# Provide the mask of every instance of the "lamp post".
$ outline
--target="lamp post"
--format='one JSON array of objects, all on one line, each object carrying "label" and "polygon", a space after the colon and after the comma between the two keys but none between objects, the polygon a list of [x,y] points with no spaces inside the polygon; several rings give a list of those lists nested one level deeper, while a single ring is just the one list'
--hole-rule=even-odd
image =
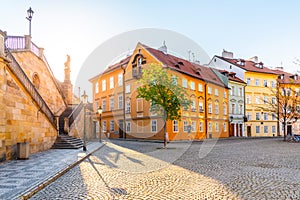
[{"label": "lamp post", "polygon": [[88,99],[88,95],[86,93],[84,89],[84,94],[82,96],[84,108],[84,138],[83,151],[86,151],[87,150],[86,145],[86,107]]},{"label": "lamp post", "polygon": [[34,11],[31,9],[31,6],[27,11],[28,18],[27,16],[26,18],[29,22],[29,35],[31,38],[31,22]]},{"label": "lamp post", "polygon": [[97,111],[99,115],[99,120],[100,134],[99,141],[101,142],[102,127],[101,119],[102,117],[102,113],[103,111],[101,106],[99,106],[97,110]]}]

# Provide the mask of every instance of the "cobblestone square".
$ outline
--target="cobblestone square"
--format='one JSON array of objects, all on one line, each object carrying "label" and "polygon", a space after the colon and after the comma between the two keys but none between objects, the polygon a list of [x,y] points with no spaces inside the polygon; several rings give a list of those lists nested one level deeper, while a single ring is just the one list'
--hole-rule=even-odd
[{"label": "cobblestone square", "polygon": [[169,143],[167,149],[162,149],[162,143],[114,140],[107,141],[106,145],[83,162],[32,197],[32,199],[300,199],[300,160],[299,153],[300,147],[299,143],[287,143],[279,139],[272,139],[209,140],[204,142],[187,142]]}]

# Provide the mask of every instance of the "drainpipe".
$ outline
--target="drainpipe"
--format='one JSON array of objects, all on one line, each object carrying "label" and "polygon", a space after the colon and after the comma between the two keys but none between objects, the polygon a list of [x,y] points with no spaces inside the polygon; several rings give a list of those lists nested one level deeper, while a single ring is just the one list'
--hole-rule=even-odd
[{"label": "drainpipe", "polygon": [[246,130],[245,119],[247,117],[246,114],[246,95],[245,97],[246,92],[245,94],[246,85],[244,85],[244,89],[243,93],[244,97],[244,109],[243,124],[244,124],[243,131],[243,137],[245,137]]},{"label": "drainpipe", "polygon": [[204,111],[205,115],[204,117],[205,121],[205,127],[206,139],[208,139],[208,135],[207,120],[207,83],[205,83],[204,92],[204,103],[205,107],[204,109],[205,113]]}]

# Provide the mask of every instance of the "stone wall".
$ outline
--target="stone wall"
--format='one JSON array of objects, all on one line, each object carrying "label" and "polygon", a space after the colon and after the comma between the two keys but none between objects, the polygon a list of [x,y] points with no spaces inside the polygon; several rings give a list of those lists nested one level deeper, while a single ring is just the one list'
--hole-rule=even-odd
[{"label": "stone wall", "polygon": [[0,63],[0,82],[1,86],[0,91],[0,107],[1,111],[0,118],[0,160],[16,159],[17,143],[22,142],[30,142],[30,153],[35,153],[49,149],[53,144],[57,136],[57,129],[50,123],[45,115],[39,111],[39,109],[33,102],[30,96],[22,88],[20,84],[9,71],[7,65],[8,63],[3,60]]}]

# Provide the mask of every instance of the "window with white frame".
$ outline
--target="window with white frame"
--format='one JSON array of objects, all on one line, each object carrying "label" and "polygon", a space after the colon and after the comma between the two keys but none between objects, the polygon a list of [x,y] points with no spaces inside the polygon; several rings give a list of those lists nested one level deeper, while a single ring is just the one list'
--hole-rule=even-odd
[{"label": "window with white frame", "polygon": [[217,101],[215,104],[215,114],[219,114],[219,105]]},{"label": "window with white frame", "polygon": [[125,92],[126,94],[130,93],[130,84],[127,84],[125,88]]},{"label": "window with white frame", "polygon": [[251,80],[250,78],[246,78],[246,82],[248,86],[249,84],[250,86]]},{"label": "window with white frame", "polygon": [[199,131],[202,132],[203,132],[203,122],[200,122],[199,125]]},{"label": "window with white frame", "polygon": [[188,132],[188,121],[183,121],[184,132]]},{"label": "window with white frame", "polygon": [[231,86],[231,90],[230,91],[232,96],[236,95],[235,94],[235,87],[233,86]]},{"label": "window with white frame", "polygon": [[259,79],[256,79],[255,82],[255,86],[259,86]]},{"label": "window with white frame", "polygon": [[276,120],[276,116],[275,113],[272,113],[272,120]]},{"label": "window with white frame", "polygon": [[131,132],[131,122],[126,122],[126,132],[129,133]]},{"label": "window with white frame", "polygon": [[95,85],[95,92],[96,94],[99,93],[99,85],[98,81]]},{"label": "window with white frame", "polygon": [[235,114],[235,104],[231,104],[231,114]]},{"label": "window with white frame", "polygon": [[208,87],[208,94],[212,94],[212,88],[210,87]]},{"label": "window with white frame", "polygon": [[118,109],[122,109],[123,107],[123,95],[118,95]]},{"label": "window with white frame", "polygon": [[110,131],[113,132],[114,130],[114,120],[111,120],[110,123]]},{"label": "window with white frame", "polygon": [[267,104],[268,102],[268,97],[266,96],[264,96],[264,104]]},{"label": "window with white frame", "polygon": [[250,96],[246,96],[246,103],[249,104],[251,103],[251,97]]},{"label": "window with white frame", "polygon": [[243,94],[243,88],[239,88],[239,96],[241,96],[242,98]]},{"label": "window with white frame", "polygon": [[212,132],[212,122],[209,122],[208,125],[208,131],[211,132]]},{"label": "window with white frame", "polygon": [[223,125],[223,130],[226,131],[227,129],[227,123],[224,122]]},{"label": "window with white frame", "polygon": [[102,123],[102,128],[103,132],[106,132],[107,130],[107,122],[104,120]]},{"label": "window with white frame", "polygon": [[118,75],[118,86],[122,86],[123,84],[123,75],[124,74],[120,73]]},{"label": "window with white frame", "polygon": [[176,76],[174,75],[172,75],[172,83],[173,85],[177,85],[178,84],[178,80]]},{"label": "window with white frame", "polygon": [[204,112],[203,106],[203,102],[199,101],[199,112]]},{"label": "window with white frame", "polygon": [[215,89],[215,96],[219,96],[219,92],[218,89]]},{"label": "window with white frame", "polygon": [[266,87],[269,86],[267,84],[267,80],[263,80],[265,88]]},{"label": "window with white frame", "polygon": [[179,128],[178,130],[178,120],[174,120],[173,123],[173,132],[178,132]]},{"label": "window with white frame", "polygon": [[224,93],[223,97],[226,98],[227,98],[227,92],[225,90],[224,92],[223,95]]},{"label": "window with white frame", "polygon": [[263,116],[264,114],[264,120],[268,120],[268,113],[264,113]]},{"label": "window with white frame", "polygon": [[106,80],[102,80],[102,91],[106,91]]},{"label": "window with white frame", "polygon": [[264,126],[264,133],[267,134],[268,132],[268,126]]},{"label": "window with white frame", "polygon": [[208,113],[210,113],[211,115],[212,111],[212,103],[209,103],[208,106]]},{"label": "window with white frame", "polygon": [[247,118],[248,120],[252,120],[252,113],[247,113]]},{"label": "window with white frame", "polygon": [[126,101],[126,113],[130,113],[130,98],[127,98]]},{"label": "window with white frame", "polygon": [[215,122],[215,131],[218,132],[219,130],[219,123],[217,122]]},{"label": "window with white frame", "polygon": [[196,101],[195,100],[191,100],[191,111],[194,112],[196,111]]},{"label": "window with white frame", "polygon": [[114,87],[114,77],[112,77],[114,76],[110,77],[110,87],[108,88],[113,89]]},{"label": "window with white frame", "polygon": [[196,121],[192,121],[191,124],[191,132],[196,132]]},{"label": "window with white frame", "polygon": [[256,113],[256,120],[260,120],[260,113]]},{"label": "window with white frame", "polygon": [[157,131],[157,120],[151,120],[151,131],[152,133],[156,133]]},{"label": "window with white frame", "polygon": [[110,105],[109,106],[111,111],[114,110],[114,97],[111,97],[110,100]]},{"label": "window with white frame", "polygon": [[227,106],[225,102],[223,105],[223,114],[226,115],[227,115]]},{"label": "window with white frame", "polygon": [[258,96],[256,96],[255,101],[256,99],[256,104],[260,104],[260,97]]},{"label": "window with white frame", "polygon": [[276,133],[276,126],[272,126],[272,133]]},{"label": "window with white frame", "polygon": [[103,112],[106,111],[106,99],[102,99],[102,108]]},{"label": "window with white frame", "polygon": [[203,85],[199,83],[198,84],[198,90],[199,92],[203,92]]},{"label": "window with white frame", "polygon": [[260,133],[260,126],[256,126],[256,133]]},{"label": "window with white frame", "polygon": [[182,87],[187,88],[187,79],[184,79],[183,77],[182,82]]},{"label": "window with white frame", "polygon": [[190,84],[190,88],[191,90],[195,90],[195,82],[191,81]]},{"label": "window with white frame", "polygon": [[273,89],[274,88],[276,87],[275,82],[276,81],[271,81],[271,85]]},{"label": "window with white frame", "polygon": [[239,114],[243,114],[243,105],[240,104],[239,107]]}]

